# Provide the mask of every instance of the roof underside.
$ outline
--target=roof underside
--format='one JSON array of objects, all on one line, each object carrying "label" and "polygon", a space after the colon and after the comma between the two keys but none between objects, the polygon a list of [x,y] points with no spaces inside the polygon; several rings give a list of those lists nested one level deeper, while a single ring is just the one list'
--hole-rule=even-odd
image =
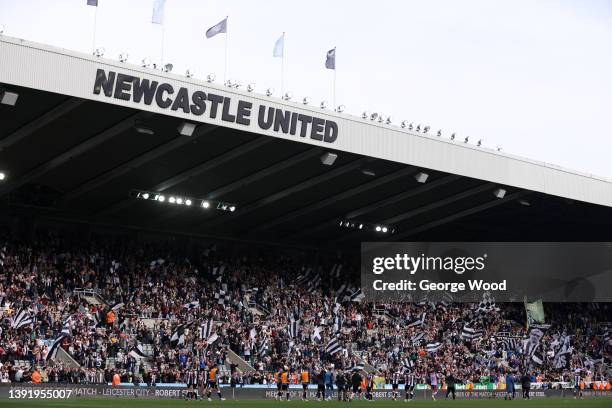
[{"label": "roof underside", "polygon": [[[180,136],[177,131],[181,119],[52,93],[6,85],[20,94],[16,107],[0,105],[0,168],[9,175],[0,186],[1,212],[9,215],[132,227],[183,234],[322,248],[357,248],[361,241],[391,240],[418,241],[602,241],[612,239],[612,209],[469,178],[343,152],[332,166],[323,166],[319,158],[329,149],[201,123],[192,137]],[[167,205],[130,198],[128,193],[134,188],[238,203],[238,210],[233,213]],[[392,236],[338,227],[339,219],[392,226],[397,231]],[[154,130],[153,135],[136,132],[135,122]],[[428,182],[421,184],[413,176],[422,171],[429,174]],[[496,198],[492,191],[499,187],[508,191],[503,199]],[[364,175],[366,168],[376,175]]]}]

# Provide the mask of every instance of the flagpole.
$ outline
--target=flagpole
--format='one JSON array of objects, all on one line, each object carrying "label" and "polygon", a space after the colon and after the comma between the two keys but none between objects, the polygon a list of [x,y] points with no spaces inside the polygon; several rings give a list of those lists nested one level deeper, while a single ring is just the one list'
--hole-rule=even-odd
[{"label": "flagpole", "polygon": [[163,20],[162,19],[161,30],[161,53],[160,66],[163,70],[164,51],[164,40],[165,34],[164,25],[165,25]]},{"label": "flagpole", "polygon": [[333,88],[333,103],[332,101],[333,109],[337,108],[336,107],[336,68],[334,65]]},{"label": "flagpole", "polygon": [[226,21],[225,50],[224,72],[224,83],[226,82],[227,78],[227,74],[228,54],[228,31],[227,26],[228,20],[228,16],[226,16]]},{"label": "flagpole", "polygon": [[284,69],[285,49],[285,32],[283,32],[283,45],[281,63],[281,98],[283,97],[284,93]]},{"label": "flagpole", "polygon": [[95,7],[94,18],[93,36],[92,45],[92,53],[95,53],[96,34],[97,24],[97,18],[98,6]]}]

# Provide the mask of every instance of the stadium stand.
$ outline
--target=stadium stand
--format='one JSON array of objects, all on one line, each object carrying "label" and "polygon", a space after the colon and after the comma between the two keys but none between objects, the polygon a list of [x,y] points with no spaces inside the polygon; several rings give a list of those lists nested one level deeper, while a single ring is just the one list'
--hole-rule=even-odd
[{"label": "stadium stand", "polygon": [[[391,382],[394,373],[414,373],[423,384],[432,372],[468,384],[504,382],[505,373],[531,376],[533,382],[548,383],[571,380],[576,369],[581,369],[582,377],[587,384],[607,380],[610,354],[609,324],[604,322],[610,315],[610,304],[546,304],[546,325],[534,325],[527,331],[523,304],[466,304],[424,301],[418,304],[375,304],[362,301],[351,282],[356,273],[350,265],[333,261],[306,262],[307,257],[218,251],[213,244],[184,250],[167,244],[134,242],[124,238],[96,236],[86,243],[49,231],[26,243],[4,234],[0,272],[0,379],[4,382],[28,382],[35,368],[41,373],[43,382],[110,383],[116,371],[124,382],[133,382],[134,377],[148,383],[183,383],[193,371],[204,377],[212,366],[219,366],[222,383],[271,384],[279,370],[289,370],[297,384],[299,370],[308,369],[314,382],[321,369],[337,370],[336,374],[356,369],[382,376]],[[543,334],[532,344],[535,329]]]}]

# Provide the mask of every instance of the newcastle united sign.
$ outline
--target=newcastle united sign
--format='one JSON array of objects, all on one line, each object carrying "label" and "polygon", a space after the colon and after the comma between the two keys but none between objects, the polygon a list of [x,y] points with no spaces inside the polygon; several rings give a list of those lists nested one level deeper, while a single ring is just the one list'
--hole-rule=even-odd
[{"label": "newcastle united sign", "polygon": [[219,118],[224,122],[248,126],[254,121],[260,129],[284,133],[282,134],[302,137],[329,143],[334,143],[338,136],[338,124],[334,121],[285,109],[281,109],[262,104],[254,111],[252,102],[240,99],[235,102],[229,97],[202,90],[191,91],[185,87],[176,88],[169,83],[146,79],[140,77],[102,69],[97,69],[93,90],[94,94],[131,102],[148,105],[154,104],[163,110],[179,111],[196,117],[204,115],[211,119]]}]

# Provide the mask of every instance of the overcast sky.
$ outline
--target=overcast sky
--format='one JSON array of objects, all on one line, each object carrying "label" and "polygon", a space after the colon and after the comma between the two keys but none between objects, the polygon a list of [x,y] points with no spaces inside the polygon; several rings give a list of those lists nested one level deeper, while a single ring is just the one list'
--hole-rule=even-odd
[{"label": "overcast sky", "polygon": [[[316,103],[324,99],[331,102],[333,72],[324,68],[325,52],[337,46],[337,104],[344,104],[348,113],[360,114],[364,110],[382,112],[398,123],[404,119],[442,129],[446,137],[453,131],[474,141],[481,138],[488,147],[502,146],[506,152],[612,178],[612,0],[538,1],[529,0],[485,1],[430,0],[412,1],[301,0],[167,0],[165,10],[164,61],[174,63],[174,72],[181,73],[190,67],[200,79],[212,72],[223,80],[225,40],[223,35],[205,40],[204,31],[228,15],[228,77],[246,83],[255,82],[259,91],[271,86],[280,93],[281,60],[271,56],[275,41],[285,30],[285,88],[298,98],[309,95]],[[7,35],[91,53],[95,7],[86,6],[86,0],[0,0],[0,21]],[[139,63],[145,57],[159,62],[161,55],[162,26],[151,24],[153,0],[98,0],[96,46],[106,48],[106,57],[115,58],[122,52],[128,52],[130,62]]]}]

